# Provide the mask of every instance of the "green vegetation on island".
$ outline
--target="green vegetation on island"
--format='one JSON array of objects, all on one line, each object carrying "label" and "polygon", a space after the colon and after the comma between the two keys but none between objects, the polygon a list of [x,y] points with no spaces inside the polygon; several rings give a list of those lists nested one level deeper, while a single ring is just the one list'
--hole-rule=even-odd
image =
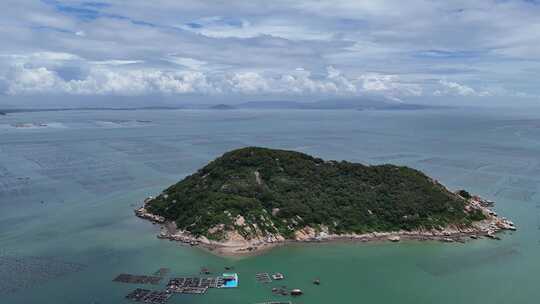
[{"label": "green vegetation on island", "polygon": [[[249,147],[228,152],[147,202],[146,208],[150,213],[161,216],[167,220],[176,222],[177,227],[196,236],[204,236],[216,240],[223,240],[226,231],[235,231],[246,238],[268,234],[278,234],[286,238],[293,238],[294,232],[307,226],[316,229],[323,227],[336,234],[443,228],[449,225],[467,227],[473,222],[484,219],[482,212],[476,209],[467,211],[467,199],[448,191],[444,186],[417,170],[402,166],[388,165],[369,166],[345,161],[326,161],[299,152],[253,147]],[[242,223],[238,223],[240,216]]]}]

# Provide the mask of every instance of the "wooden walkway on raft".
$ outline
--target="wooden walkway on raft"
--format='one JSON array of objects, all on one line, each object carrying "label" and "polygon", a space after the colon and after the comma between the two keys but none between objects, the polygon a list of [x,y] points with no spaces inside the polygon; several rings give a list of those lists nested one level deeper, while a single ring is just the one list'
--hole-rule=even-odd
[{"label": "wooden walkway on raft", "polygon": [[126,296],[127,299],[139,302],[147,303],[152,304],[162,304],[166,303],[171,296],[171,294],[167,292],[161,291],[155,291],[144,289],[138,288]]},{"label": "wooden walkway on raft", "polygon": [[155,285],[159,284],[162,278],[163,277],[157,276],[136,275],[128,274],[120,274],[112,281],[117,282],[125,283],[138,284],[150,284]]}]

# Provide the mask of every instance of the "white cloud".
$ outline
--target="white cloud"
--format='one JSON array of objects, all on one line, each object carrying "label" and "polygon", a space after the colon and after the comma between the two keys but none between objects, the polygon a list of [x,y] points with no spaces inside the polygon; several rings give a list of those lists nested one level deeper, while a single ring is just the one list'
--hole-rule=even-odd
[{"label": "white cloud", "polygon": [[316,77],[310,72],[304,69],[297,69],[281,74],[265,71],[243,71],[224,73],[212,73],[187,69],[170,71],[153,69],[130,69],[126,70],[117,65],[102,64],[90,66],[88,73],[79,79],[64,80],[55,70],[44,67],[29,67],[19,64],[12,68],[7,78],[7,93],[11,95],[40,94],[44,93],[86,95],[90,94],[107,95],[183,94],[187,93],[206,94],[225,94],[230,93],[250,95],[261,94],[308,95],[357,95],[365,93],[379,93],[386,96],[396,96],[400,94],[417,95],[422,93],[414,86],[400,83],[396,76],[388,75],[376,75],[364,76],[363,81],[353,80],[331,66],[327,68],[327,75]]},{"label": "white cloud", "polygon": [[234,73],[227,81],[234,92],[247,94],[262,93],[297,95],[323,94],[340,95],[352,95],[358,92],[356,85],[338,70],[332,67],[327,67],[327,76],[318,78],[313,76],[311,72],[301,68],[298,68],[290,72],[277,75],[263,74],[256,72],[246,72]]},{"label": "white cloud", "polygon": [[440,80],[439,83],[443,88],[437,90],[432,93],[436,96],[450,95],[467,96],[478,96],[483,97],[493,95],[489,92],[484,90],[476,90],[469,86],[450,81],[444,80]]},{"label": "white cloud", "polygon": [[[26,19],[32,26],[39,26],[57,28],[72,28],[75,22],[71,19],[67,18],[63,18],[59,16],[55,16],[46,11],[40,11],[35,7],[27,11],[22,10],[15,14],[14,15],[22,19],[22,20]],[[15,9],[18,5],[16,4],[11,6]]]},{"label": "white cloud", "polygon": [[231,20],[218,16],[199,18],[187,24],[178,26],[184,30],[197,33],[212,38],[252,38],[266,35],[293,40],[329,40],[334,34],[326,31],[319,31],[294,23],[294,20],[283,20],[275,18],[270,18],[267,20],[259,20],[254,23],[243,19]]},{"label": "white cloud", "polygon": [[238,72],[240,73],[235,73],[225,82],[229,85],[228,89],[232,90],[233,92],[249,94],[262,93],[268,92],[271,88],[270,85],[266,79],[258,73],[254,72]]},{"label": "white cloud", "polygon": [[361,40],[362,41],[357,41],[351,46],[343,48],[344,53],[335,54],[343,56],[345,54],[350,54],[355,56],[370,57],[381,57],[386,56],[404,51],[395,47],[391,47],[380,44],[375,43],[371,41],[367,41]]},{"label": "white cloud", "polygon": [[43,67],[30,69],[25,68],[22,66],[15,66],[8,77],[8,84],[7,93],[11,95],[16,95],[22,92],[29,94],[36,93],[51,92],[57,90],[62,84],[62,80],[54,72],[50,71]]},{"label": "white cloud", "polygon": [[166,58],[167,61],[189,68],[189,69],[198,70],[202,67],[207,64],[207,62],[200,60],[199,60],[192,58],[186,57],[182,57],[171,55]]},{"label": "white cloud", "polygon": [[[280,94],[346,95],[378,94],[397,99],[421,95],[427,89],[437,95],[462,96],[539,96],[540,92],[536,80],[540,72],[540,5],[531,1],[429,1],[421,0],[399,1],[351,1],[343,0],[254,2],[250,1],[223,1],[210,4],[203,1],[161,1],[159,7],[146,0],[103,1],[106,5],[89,6],[79,1],[30,1],[4,0],[0,5],[0,39],[2,43],[0,59],[0,90],[14,94],[64,93],[69,94],[179,94],[183,92],[206,94]],[[451,80],[433,85],[433,79],[446,78]],[[485,84],[485,89],[469,85],[480,81]],[[290,70],[300,65],[304,70]],[[14,69],[13,64],[23,67]]]},{"label": "white cloud", "polygon": [[37,61],[41,62],[46,61],[63,61],[78,60],[83,59],[77,55],[69,53],[63,52],[55,52],[45,51],[43,52],[37,52],[26,54],[3,54],[0,56],[10,58],[16,62],[20,62],[29,63]]},{"label": "white cloud", "polygon": [[362,87],[364,91],[369,92],[379,92],[384,94],[388,94],[396,98],[399,96],[422,96],[423,90],[421,86],[417,84],[401,82],[397,75],[385,75],[370,73],[360,76],[360,78],[362,81]]},{"label": "white cloud", "polygon": [[145,61],[139,60],[104,60],[102,61],[91,61],[88,63],[95,65],[110,65],[115,66],[126,65],[133,64],[142,63]]},{"label": "white cloud", "polygon": [[341,92],[346,93],[353,93],[357,92],[357,88],[355,84],[341,73],[342,72],[338,70],[333,67],[334,66],[331,66],[327,67],[327,78],[333,82],[336,86],[336,91],[337,93]]},{"label": "white cloud", "polygon": [[85,95],[91,94],[104,95],[139,95],[157,93],[172,94],[195,93],[212,93],[213,88],[207,81],[205,75],[197,72],[167,72],[151,70],[140,70],[116,71],[104,68],[92,69],[90,73],[83,79],[64,80],[55,72],[44,67],[34,68],[28,68],[19,65],[13,69],[9,77],[7,93],[11,95],[18,95],[42,93]]}]

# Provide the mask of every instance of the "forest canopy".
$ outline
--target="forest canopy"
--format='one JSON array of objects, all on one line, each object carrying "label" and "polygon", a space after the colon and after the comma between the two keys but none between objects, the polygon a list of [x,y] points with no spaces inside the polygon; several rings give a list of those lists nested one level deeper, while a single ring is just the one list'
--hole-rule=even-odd
[{"label": "forest canopy", "polygon": [[[247,237],[256,231],[267,233],[277,233],[290,238],[295,231],[307,226],[316,228],[324,226],[334,233],[388,231],[442,228],[452,224],[466,226],[482,215],[466,213],[466,199],[449,191],[443,186],[419,171],[408,167],[391,165],[370,166],[344,161],[327,161],[298,152],[255,147],[249,147],[231,151],[216,159],[192,175],[171,186],[147,204],[147,209],[151,212],[176,222],[178,228],[199,236],[219,239],[224,236],[212,230],[220,224],[227,230],[235,230]],[[244,218],[247,226],[238,226],[234,220],[240,215]]]}]

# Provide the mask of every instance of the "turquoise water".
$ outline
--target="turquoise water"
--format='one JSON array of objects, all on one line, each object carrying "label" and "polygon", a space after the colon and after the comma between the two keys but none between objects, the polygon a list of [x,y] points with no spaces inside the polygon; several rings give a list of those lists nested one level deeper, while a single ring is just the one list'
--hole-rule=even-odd
[{"label": "turquoise water", "polygon": [[[118,273],[151,274],[162,267],[172,268],[170,275],[195,275],[203,265],[216,272],[225,272],[224,266],[232,266],[239,275],[239,288],[210,290],[205,296],[176,295],[168,303],[248,303],[289,299],[271,294],[271,287],[285,285],[291,288],[301,288],[306,294],[292,301],[300,303],[535,303],[539,297],[540,242],[540,110],[439,110],[402,112],[380,111],[149,111],[93,111],[22,113],[0,117],[0,303],[131,303],[123,297],[137,286],[110,282]],[[512,219],[520,230],[505,234],[501,241],[482,240],[461,244],[415,242],[364,244],[350,243],[294,245],[277,248],[261,256],[238,258],[221,258],[200,250],[156,238],[158,227],[133,216],[133,210],[142,200],[187,175],[227,150],[250,145],[299,150],[327,159],[339,159],[374,164],[387,162],[408,165],[422,170],[453,189],[464,188],[496,201],[496,212]],[[257,283],[254,276],[259,272],[283,272],[286,280],[268,285]],[[15,128],[16,123],[45,123],[47,127]],[[311,284],[314,278],[321,278],[321,286]]]}]

